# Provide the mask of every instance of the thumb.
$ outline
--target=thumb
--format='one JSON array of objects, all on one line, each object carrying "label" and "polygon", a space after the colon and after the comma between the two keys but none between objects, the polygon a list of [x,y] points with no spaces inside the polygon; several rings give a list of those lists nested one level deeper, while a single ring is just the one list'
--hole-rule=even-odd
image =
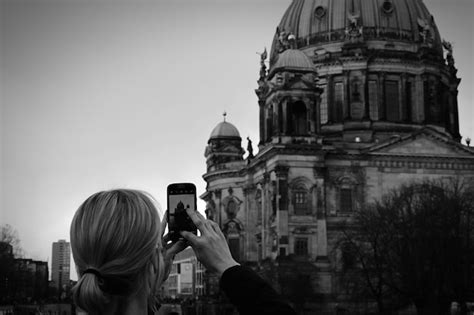
[{"label": "thumb", "polygon": [[187,231],[181,231],[180,233],[190,244],[190,245],[194,247],[197,243],[198,241],[198,237],[194,234]]}]

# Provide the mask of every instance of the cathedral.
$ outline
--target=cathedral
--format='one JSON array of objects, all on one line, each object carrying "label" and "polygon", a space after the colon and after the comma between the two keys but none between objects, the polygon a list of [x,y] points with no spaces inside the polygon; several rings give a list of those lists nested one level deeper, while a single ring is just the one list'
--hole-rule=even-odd
[{"label": "cathedral", "polygon": [[[255,113],[259,115],[259,132],[258,153],[254,153],[250,144],[246,155],[238,129],[224,118],[211,132],[205,152],[207,170],[203,177],[207,184],[206,192],[200,197],[206,202],[206,216],[219,224],[226,236],[234,258],[262,272],[273,272],[274,284],[284,295],[292,278],[302,291],[325,301],[327,309],[335,309],[338,293],[337,272],[338,256],[335,245],[341,226],[354,211],[360,210],[393,188],[412,180],[433,179],[454,176],[474,176],[474,149],[462,144],[459,132],[457,95],[459,82],[452,45],[441,38],[434,19],[421,0],[293,0],[277,27],[270,51],[262,53],[258,80]],[[308,309],[317,309],[316,304],[309,299],[305,301]]]}]

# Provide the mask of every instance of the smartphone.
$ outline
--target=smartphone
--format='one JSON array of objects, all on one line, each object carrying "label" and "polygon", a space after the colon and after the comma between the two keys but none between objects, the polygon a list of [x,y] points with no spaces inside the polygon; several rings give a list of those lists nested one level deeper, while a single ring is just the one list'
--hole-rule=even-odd
[{"label": "smartphone", "polygon": [[168,215],[167,219],[170,238],[172,242],[176,242],[181,239],[183,239],[179,232],[182,231],[188,231],[197,234],[197,228],[188,215],[185,209],[189,208],[194,211],[197,211],[196,202],[196,188],[194,184],[190,183],[174,183],[167,186],[167,199]]}]

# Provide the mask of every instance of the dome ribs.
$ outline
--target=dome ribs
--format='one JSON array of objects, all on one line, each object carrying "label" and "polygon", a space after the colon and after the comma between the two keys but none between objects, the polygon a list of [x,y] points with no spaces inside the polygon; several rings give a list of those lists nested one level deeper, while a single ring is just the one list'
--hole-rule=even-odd
[{"label": "dome ribs", "polygon": [[[314,13],[312,14],[306,15],[302,17],[300,17],[300,21],[299,21],[297,33],[298,33],[297,37],[302,38],[307,38],[307,34],[311,34],[313,32],[319,32],[320,30],[318,26],[318,24],[315,18],[314,17]],[[305,1],[302,8],[302,12],[314,12],[315,4],[315,0],[311,1]]]},{"label": "dome ribs", "polygon": [[332,0],[334,1],[333,5],[333,10],[332,14],[333,18],[331,29],[336,31],[344,29],[346,26],[346,22],[345,22],[347,17],[346,14],[346,1],[338,0]]},{"label": "dome ribs", "polygon": [[[408,54],[416,53],[420,47],[435,59],[443,58],[441,38],[432,17],[421,0],[293,0],[281,21],[279,28],[296,36],[296,47],[303,50],[313,58],[314,54],[306,51],[307,48],[318,49],[328,44],[329,50],[332,55],[338,51],[339,47],[346,44],[349,38],[351,43],[365,43],[369,50],[380,50],[393,51],[393,47],[401,48]],[[418,23],[424,23],[429,26],[428,42],[425,34],[423,38],[420,34],[423,30]],[[276,59],[277,52],[273,48],[271,60],[273,64]],[[352,25],[349,19],[351,16],[356,25]],[[382,41],[387,41],[387,46],[383,45]],[[316,58],[324,58],[321,54]],[[274,43],[279,39],[275,36]],[[419,46],[425,41],[425,45]]]}]

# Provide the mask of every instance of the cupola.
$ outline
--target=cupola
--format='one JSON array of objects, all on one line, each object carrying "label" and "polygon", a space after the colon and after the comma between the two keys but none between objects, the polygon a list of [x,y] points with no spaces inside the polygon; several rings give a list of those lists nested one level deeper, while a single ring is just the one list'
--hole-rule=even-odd
[{"label": "cupola", "polygon": [[243,157],[244,151],[241,145],[241,138],[238,129],[232,124],[226,121],[226,113],[224,113],[224,121],[220,122],[211,132],[205,152],[205,156],[207,161],[208,171],[213,171],[227,169],[231,169],[243,163]]},{"label": "cupola", "polygon": [[295,49],[288,49],[279,54],[275,63],[271,68],[269,74],[268,79],[271,79],[276,72],[285,71],[303,73],[315,73],[316,70],[312,61],[306,54],[299,50]]}]

